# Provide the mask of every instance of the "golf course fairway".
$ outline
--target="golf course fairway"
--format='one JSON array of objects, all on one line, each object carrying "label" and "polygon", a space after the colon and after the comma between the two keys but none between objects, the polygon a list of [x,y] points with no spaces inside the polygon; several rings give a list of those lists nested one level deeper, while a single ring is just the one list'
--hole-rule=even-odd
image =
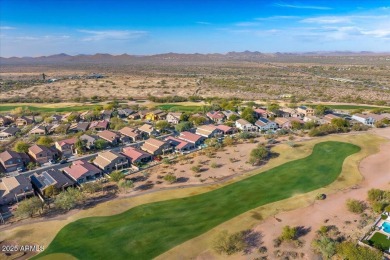
[{"label": "golf course fairway", "polygon": [[264,172],[209,192],[189,197],[151,203],[138,206],[117,215],[102,217],[91,217],[78,220],[67,225],[58,233],[47,249],[33,259],[57,253],[63,253],[71,255],[79,259],[151,259],[180,244],[204,233],[218,225],[245,212],[263,205],[285,199],[295,195],[315,190],[330,184],[337,179],[342,170],[342,166],[346,157],[360,151],[360,147],[344,142],[327,141],[315,145],[311,154],[304,158],[289,162]]}]

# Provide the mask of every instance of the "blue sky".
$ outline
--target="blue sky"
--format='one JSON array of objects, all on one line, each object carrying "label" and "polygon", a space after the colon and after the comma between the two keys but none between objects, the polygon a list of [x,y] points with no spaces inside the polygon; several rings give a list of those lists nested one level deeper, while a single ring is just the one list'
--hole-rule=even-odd
[{"label": "blue sky", "polygon": [[231,51],[292,52],[321,51],[390,51],[390,1],[260,1],[226,1],[217,0],[203,1],[181,0],[169,1],[145,0],[141,1],[99,0],[92,1],[80,0],[53,0],[49,1],[35,0],[0,0],[0,57],[19,56],[34,56],[49,55],[58,53],[79,54],[109,53],[114,54],[152,54],[169,52],[190,53],[223,53]]}]

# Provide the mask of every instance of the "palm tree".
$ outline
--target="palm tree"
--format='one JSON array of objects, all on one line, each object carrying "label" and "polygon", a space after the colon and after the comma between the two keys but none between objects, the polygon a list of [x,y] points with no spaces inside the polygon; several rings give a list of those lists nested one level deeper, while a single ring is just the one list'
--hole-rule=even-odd
[{"label": "palm tree", "polygon": [[127,190],[134,187],[133,181],[125,179],[123,179],[119,181],[119,187],[125,190],[125,193],[127,193]]}]

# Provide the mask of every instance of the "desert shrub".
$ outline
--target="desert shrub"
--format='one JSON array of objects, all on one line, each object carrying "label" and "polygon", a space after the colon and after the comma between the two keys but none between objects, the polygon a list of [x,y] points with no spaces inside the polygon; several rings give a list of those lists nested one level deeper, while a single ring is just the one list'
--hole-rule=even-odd
[{"label": "desert shrub", "polygon": [[176,182],[177,179],[175,175],[171,174],[167,174],[164,178],[164,180],[171,184],[175,182]]},{"label": "desert shrub", "polygon": [[358,214],[363,213],[366,207],[364,203],[364,202],[354,199],[348,199],[346,203],[347,208],[350,212]]},{"label": "desert shrub", "polygon": [[193,166],[192,165],[191,170],[196,173],[200,172],[201,168],[198,166]]},{"label": "desert shrub", "polygon": [[213,247],[215,251],[219,254],[222,254],[231,255],[235,253],[243,251],[247,246],[247,245],[245,241],[245,237],[243,232],[239,232],[231,234],[229,234],[227,230],[223,231],[214,239],[213,243]]},{"label": "desert shrub", "polygon": [[298,229],[295,227],[291,227],[287,225],[288,226],[284,226],[280,238],[283,241],[287,241],[296,240],[298,236]]}]

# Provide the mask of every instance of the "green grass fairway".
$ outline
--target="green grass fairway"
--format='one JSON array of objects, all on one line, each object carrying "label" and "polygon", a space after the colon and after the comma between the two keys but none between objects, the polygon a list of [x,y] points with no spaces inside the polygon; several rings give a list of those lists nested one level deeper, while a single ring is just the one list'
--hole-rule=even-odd
[{"label": "green grass fairway", "polygon": [[[390,107],[368,106],[370,105],[335,105],[323,104],[323,105],[332,109],[345,110],[354,110],[359,109],[370,110],[379,109],[390,110]],[[306,106],[310,106],[315,107],[320,104],[306,104]]]},{"label": "green grass fairway", "polygon": [[189,106],[173,104],[162,104],[164,105],[159,105],[156,107],[157,109],[173,111],[178,112],[198,112],[201,110],[201,106]]},{"label": "green grass fairway", "polygon": [[37,257],[60,252],[70,254],[79,259],[151,259],[172,248],[211,229],[216,226],[245,212],[263,205],[288,198],[295,195],[318,189],[335,181],[341,172],[344,159],[350,155],[360,151],[360,147],[348,143],[329,141],[314,145],[312,154],[305,158],[289,162],[262,173],[209,192],[189,197],[146,204],[135,207],[121,214],[105,217],[95,217],[80,219],[65,226],[57,235],[47,249]]},{"label": "green grass fairway", "polygon": [[0,113],[3,112],[8,112],[18,107],[25,107],[32,111],[37,112],[59,112],[57,113],[63,112],[67,112],[92,110],[99,106],[94,105],[76,106],[56,107],[45,107],[26,105],[1,105],[0,108]]},{"label": "green grass fairway", "polygon": [[369,243],[369,244],[374,246],[375,247],[380,248],[383,250],[387,250],[390,246],[390,241],[387,237],[387,236],[381,233],[377,232],[371,237],[372,238],[368,241]]}]

